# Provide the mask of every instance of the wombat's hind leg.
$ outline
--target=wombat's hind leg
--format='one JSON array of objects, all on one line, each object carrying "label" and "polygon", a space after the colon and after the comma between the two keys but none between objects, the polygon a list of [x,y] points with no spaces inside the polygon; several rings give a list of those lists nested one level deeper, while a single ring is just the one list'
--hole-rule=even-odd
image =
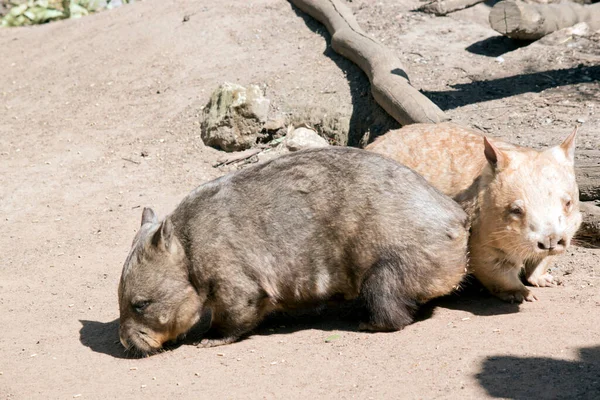
[{"label": "wombat's hind leg", "polygon": [[402,280],[397,271],[401,269],[397,266],[394,266],[389,263],[381,263],[372,269],[370,273],[363,283],[361,290],[361,299],[366,309],[367,313],[364,321],[360,323],[359,330],[380,331],[394,331],[399,330],[413,322],[414,316],[417,309],[417,303],[406,295],[402,285]]}]

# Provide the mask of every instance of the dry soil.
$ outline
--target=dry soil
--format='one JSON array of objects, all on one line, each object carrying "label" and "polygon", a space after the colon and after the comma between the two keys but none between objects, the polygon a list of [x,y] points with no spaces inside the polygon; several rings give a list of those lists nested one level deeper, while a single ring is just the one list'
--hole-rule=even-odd
[{"label": "dry soil", "polygon": [[[192,188],[237,167],[212,167],[222,153],[202,145],[198,118],[212,91],[223,81],[261,85],[272,102],[272,111],[291,117],[308,114],[349,120],[348,143],[354,146],[398,126],[372,100],[366,78],[357,67],[331,50],[325,28],[283,0],[147,0],[88,17],[29,28],[0,29],[0,397],[8,399],[255,398],[344,398],[469,399],[600,398],[600,250],[574,246],[552,270],[561,285],[534,290],[540,301],[521,305],[503,304],[476,289],[432,303],[417,322],[398,333],[357,333],[355,323],[330,312],[321,315],[271,318],[246,340],[222,348],[198,349],[189,342],[146,359],[129,358],[118,341],[117,284],[144,206],[152,206],[161,216],[169,213]],[[578,119],[585,120],[578,144],[577,163],[599,163],[600,45],[596,38],[565,37],[550,43],[519,44],[499,36],[488,26],[489,3],[440,18],[411,11],[420,5],[416,0],[355,0],[349,3],[365,31],[400,55],[414,86],[422,90],[457,122],[477,126],[491,135],[538,148],[560,142]]]}]

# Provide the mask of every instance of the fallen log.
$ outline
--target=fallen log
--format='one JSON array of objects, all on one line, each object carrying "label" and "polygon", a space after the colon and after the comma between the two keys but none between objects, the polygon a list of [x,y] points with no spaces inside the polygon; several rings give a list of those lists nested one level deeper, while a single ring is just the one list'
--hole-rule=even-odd
[{"label": "fallen log", "polygon": [[591,202],[580,202],[580,208],[583,218],[582,224],[575,237],[577,241],[596,246],[600,245],[600,207]]},{"label": "fallen log", "polygon": [[455,11],[457,11],[473,6],[484,1],[485,0],[434,0],[418,8],[418,10],[428,13],[433,14],[440,16],[443,16]]},{"label": "fallen log", "polygon": [[600,3],[585,5],[569,2],[554,4],[532,4],[514,0],[505,0],[495,4],[489,15],[489,21],[492,28],[503,35],[514,39],[527,40],[536,40],[558,30],[569,27],[581,22],[587,23],[593,31],[600,29]]},{"label": "fallen log", "polygon": [[600,165],[577,165],[575,171],[580,193],[580,200],[587,201],[600,200]]},{"label": "fallen log", "polygon": [[[337,53],[348,58],[359,66],[367,75],[370,81],[374,98],[390,115],[403,125],[420,122],[431,122],[438,123],[448,119],[442,111],[432,102],[410,85],[408,78],[398,58],[391,52],[379,43],[368,37],[360,28],[350,10],[337,0],[289,0],[296,6],[325,25],[332,36],[332,47]],[[577,166],[576,171],[582,201],[600,199],[600,166]]]},{"label": "fallen log", "polygon": [[349,59],[360,67],[367,76],[371,84],[371,90],[374,98],[381,107],[402,125],[414,123],[438,123],[449,119],[440,108],[411,85],[403,66],[397,56],[378,42],[366,35],[356,21],[350,9],[338,0],[289,0],[297,7],[326,26],[332,37],[331,44],[334,51]]}]

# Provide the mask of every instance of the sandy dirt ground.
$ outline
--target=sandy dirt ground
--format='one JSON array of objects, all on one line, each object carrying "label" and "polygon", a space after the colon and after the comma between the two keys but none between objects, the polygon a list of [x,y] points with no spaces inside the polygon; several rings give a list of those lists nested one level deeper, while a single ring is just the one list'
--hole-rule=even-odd
[{"label": "sandy dirt ground", "polygon": [[[189,190],[236,167],[212,167],[222,153],[202,145],[198,120],[211,92],[223,81],[262,85],[274,111],[290,116],[314,112],[349,119],[348,143],[354,146],[398,126],[372,100],[366,78],[357,67],[328,48],[330,38],[323,27],[283,0],[148,0],[80,19],[21,29],[0,29],[0,399],[262,398],[551,399],[600,399],[600,250],[574,246],[552,269],[561,285],[534,290],[540,301],[521,305],[505,304],[476,289],[436,301],[424,309],[419,321],[400,332],[369,334],[356,331],[357,324],[334,309],[318,315],[270,318],[245,340],[228,346],[201,350],[189,342],[146,359],[129,358],[118,341],[117,288],[122,266],[139,223],[143,206],[151,206],[164,217]],[[575,38],[521,46],[500,37],[487,26],[488,3],[442,18],[411,12],[420,4],[415,0],[355,0],[349,3],[365,30],[400,56],[414,84],[458,122],[479,127],[491,135],[536,148],[558,143],[579,119],[583,120],[576,162],[598,164],[600,157],[600,43],[592,38]]]}]

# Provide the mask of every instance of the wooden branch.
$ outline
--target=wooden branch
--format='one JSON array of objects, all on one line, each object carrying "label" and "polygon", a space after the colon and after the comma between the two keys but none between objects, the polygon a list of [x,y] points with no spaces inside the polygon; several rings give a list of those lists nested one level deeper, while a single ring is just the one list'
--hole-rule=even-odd
[{"label": "wooden branch", "polygon": [[586,22],[593,31],[600,29],[600,3],[589,5],[582,5],[570,2],[554,4],[531,4],[513,0],[507,0],[496,3],[489,14],[489,21],[492,28],[498,32],[513,39],[530,40],[536,40],[558,30],[569,27],[581,22]]},{"label": "wooden branch", "polygon": [[577,165],[575,171],[580,193],[580,200],[587,201],[600,200],[600,165]]},{"label": "wooden branch", "polygon": [[224,158],[217,161],[213,166],[214,168],[224,165],[228,165],[237,162],[241,161],[246,160],[258,154],[264,150],[256,147],[255,149],[250,149],[230,154]]},{"label": "wooden branch", "polygon": [[485,0],[434,0],[418,8],[418,10],[428,13],[442,16],[452,12],[464,9],[475,5],[484,1]]},{"label": "wooden branch", "polygon": [[438,123],[449,119],[440,108],[411,85],[400,61],[394,54],[378,42],[366,35],[357,23],[350,9],[339,0],[290,0],[294,5],[320,22],[324,24],[331,35],[332,48],[339,54],[351,60],[363,70],[369,79],[373,96],[380,106],[402,125],[421,122]]}]

